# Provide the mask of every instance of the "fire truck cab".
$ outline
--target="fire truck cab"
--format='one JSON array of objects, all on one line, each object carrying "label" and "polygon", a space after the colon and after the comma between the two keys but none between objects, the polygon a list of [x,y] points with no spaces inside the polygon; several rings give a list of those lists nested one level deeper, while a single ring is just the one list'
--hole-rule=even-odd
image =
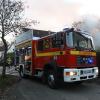
[{"label": "fire truck cab", "polygon": [[29,29],[25,31],[18,36],[16,37],[15,46],[15,65],[19,67],[19,71],[21,76],[24,77],[27,75],[40,77],[43,81],[47,82],[50,87],[53,88],[57,88],[60,82],[71,82],[69,83],[76,82],[81,83],[82,81],[96,78],[98,74],[98,68],[96,65],[96,53],[95,51],[92,37],[84,33],[76,31],[72,28],[71,29],[67,28],[60,32],[53,32],[38,30],[31,30]]}]

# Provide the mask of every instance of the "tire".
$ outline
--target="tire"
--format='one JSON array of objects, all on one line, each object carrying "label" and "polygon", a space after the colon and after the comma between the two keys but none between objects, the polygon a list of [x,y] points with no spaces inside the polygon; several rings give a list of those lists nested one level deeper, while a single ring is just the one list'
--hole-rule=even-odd
[{"label": "tire", "polygon": [[56,75],[55,71],[51,70],[48,70],[47,75],[47,83],[49,87],[53,89],[57,89],[58,87],[57,75]]},{"label": "tire", "polygon": [[27,76],[28,75],[24,74],[24,72],[23,68],[20,68],[19,73],[20,77],[23,78],[27,78]]}]

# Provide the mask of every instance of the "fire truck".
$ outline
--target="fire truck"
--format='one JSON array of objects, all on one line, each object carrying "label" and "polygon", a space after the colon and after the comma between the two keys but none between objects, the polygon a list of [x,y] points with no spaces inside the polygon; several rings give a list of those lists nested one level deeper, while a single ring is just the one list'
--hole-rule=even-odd
[{"label": "fire truck", "polygon": [[71,83],[79,83],[79,84],[86,80],[93,79],[97,77],[98,75],[98,68],[96,65],[96,53],[95,51],[92,37],[84,33],[85,32],[76,31],[72,28],[67,28],[62,31],[58,32],[53,32],[40,30],[30,29],[23,29],[24,31],[16,37],[15,44],[15,65],[19,67],[19,72],[21,76],[21,77],[32,76],[38,77],[42,79],[43,81],[47,83],[49,87],[53,88],[57,88],[58,87],[60,83],[64,82]]}]

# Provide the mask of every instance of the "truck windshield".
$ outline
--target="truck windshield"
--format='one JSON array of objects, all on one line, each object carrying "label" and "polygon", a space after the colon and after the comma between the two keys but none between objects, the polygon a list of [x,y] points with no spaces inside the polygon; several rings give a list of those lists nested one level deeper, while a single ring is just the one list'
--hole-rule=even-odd
[{"label": "truck windshield", "polygon": [[91,38],[89,38],[77,32],[69,32],[68,34],[67,32],[66,38],[67,46],[72,47],[79,49],[93,49],[93,47],[92,43]]}]

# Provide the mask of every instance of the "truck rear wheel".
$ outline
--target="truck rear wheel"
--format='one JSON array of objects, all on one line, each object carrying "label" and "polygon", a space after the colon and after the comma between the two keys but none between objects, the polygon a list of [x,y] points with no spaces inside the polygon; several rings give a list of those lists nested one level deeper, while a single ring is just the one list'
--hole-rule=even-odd
[{"label": "truck rear wheel", "polygon": [[57,75],[56,74],[53,70],[48,70],[47,75],[47,83],[49,87],[53,89],[57,89],[58,87]]},{"label": "truck rear wheel", "polygon": [[19,71],[20,77],[24,78],[28,77],[27,76],[24,72],[23,68],[21,66]]}]

